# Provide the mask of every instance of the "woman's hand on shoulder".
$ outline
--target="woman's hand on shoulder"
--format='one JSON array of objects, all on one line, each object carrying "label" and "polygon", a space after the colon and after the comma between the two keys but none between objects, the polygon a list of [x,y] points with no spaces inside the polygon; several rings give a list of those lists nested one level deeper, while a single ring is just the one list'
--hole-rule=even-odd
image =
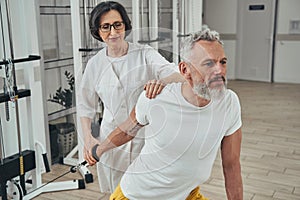
[{"label": "woman's hand on shoulder", "polygon": [[152,80],[149,80],[144,86],[144,90],[146,90],[146,97],[150,98],[150,99],[154,98],[159,94],[160,94],[163,89],[164,88],[166,84],[159,80],[155,80],[156,79]]}]

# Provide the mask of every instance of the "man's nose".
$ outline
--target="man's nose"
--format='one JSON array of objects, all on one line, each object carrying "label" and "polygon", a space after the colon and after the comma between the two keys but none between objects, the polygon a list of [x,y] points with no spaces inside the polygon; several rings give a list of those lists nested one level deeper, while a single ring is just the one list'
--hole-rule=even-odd
[{"label": "man's nose", "polygon": [[216,62],[218,63],[215,63],[214,69],[214,73],[217,74],[221,73],[223,68],[222,64],[220,62]]}]

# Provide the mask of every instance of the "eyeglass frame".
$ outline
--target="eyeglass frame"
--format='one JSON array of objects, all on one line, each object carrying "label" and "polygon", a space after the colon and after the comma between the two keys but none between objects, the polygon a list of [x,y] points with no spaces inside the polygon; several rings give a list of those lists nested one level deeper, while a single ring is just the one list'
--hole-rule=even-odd
[{"label": "eyeglass frame", "polygon": [[[124,26],[125,28],[125,23],[122,21],[117,21],[113,23],[114,24],[105,23],[101,25],[99,25],[99,30],[104,33],[106,33],[110,32],[112,27],[116,30],[121,30]],[[104,31],[100,29],[105,25],[109,25],[109,31]],[[122,28],[118,29],[114,26],[116,26],[116,22],[117,23],[123,24]]]}]

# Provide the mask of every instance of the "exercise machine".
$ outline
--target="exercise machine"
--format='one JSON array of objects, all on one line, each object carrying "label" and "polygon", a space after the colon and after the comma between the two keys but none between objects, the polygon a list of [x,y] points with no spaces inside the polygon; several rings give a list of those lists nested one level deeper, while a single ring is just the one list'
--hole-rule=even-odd
[{"label": "exercise machine", "polygon": [[[7,122],[5,122],[4,127],[0,115],[0,144],[1,148],[0,159],[0,194],[2,200],[11,199],[30,199],[44,192],[49,192],[73,189],[81,189],[85,188],[83,180],[75,180],[60,182],[53,182],[69,172],[74,172],[74,168],[51,181],[42,184],[42,175],[43,171],[50,172],[50,167],[47,158],[47,152],[43,144],[36,135],[32,133],[34,129],[40,123],[32,123],[35,119],[33,110],[31,104],[32,91],[29,89],[18,89],[17,85],[15,64],[19,64],[26,65],[27,62],[40,60],[42,57],[35,55],[30,55],[27,57],[16,59],[14,57],[13,41],[11,27],[10,10],[9,1],[5,0],[5,6],[6,10],[1,10],[4,4],[4,0],[0,2],[0,7],[1,25],[3,44],[3,54],[4,58],[0,65],[0,76],[3,77],[4,84],[3,93],[0,94],[0,103],[5,103],[6,117]],[[30,121],[27,124],[28,131],[21,126],[20,112],[24,110],[19,108],[19,101],[21,101],[21,107],[27,109],[28,113],[23,113],[23,120]],[[17,144],[14,143],[15,131],[17,134]],[[10,49],[9,56],[6,55],[7,47]],[[17,145],[17,153],[11,153],[14,149]],[[8,19],[5,25],[3,18]],[[10,108],[16,113],[11,113],[9,109]],[[76,170],[82,166],[76,166]],[[4,136],[11,138],[7,140]],[[7,128],[8,125],[14,128]],[[8,33],[3,33],[6,29]],[[28,145],[26,140],[30,140]]]}]

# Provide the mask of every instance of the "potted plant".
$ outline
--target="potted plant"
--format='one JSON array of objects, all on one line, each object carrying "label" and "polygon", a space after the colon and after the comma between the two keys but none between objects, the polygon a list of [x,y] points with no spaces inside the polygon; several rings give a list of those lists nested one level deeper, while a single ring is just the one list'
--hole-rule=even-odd
[{"label": "potted plant", "polygon": [[71,108],[73,104],[73,100],[74,86],[75,80],[73,74],[67,71],[66,70],[64,74],[65,76],[69,86],[69,88],[62,89],[62,87],[60,87],[57,89],[55,94],[53,95],[50,94],[50,99],[49,97],[48,101],[60,104],[61,105],[66,108]]}]

